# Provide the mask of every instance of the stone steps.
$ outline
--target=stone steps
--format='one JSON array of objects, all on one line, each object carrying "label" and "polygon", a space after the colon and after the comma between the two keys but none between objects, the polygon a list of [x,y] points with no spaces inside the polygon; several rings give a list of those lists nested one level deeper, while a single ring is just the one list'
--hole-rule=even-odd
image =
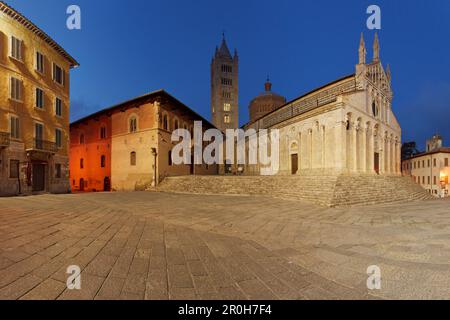
[{"label": "stone steps", "polygon": [[342,206],[372,204],[405,201],[434,199],[427,192],[409,178],[396,176],[343,175],[306,176],[190,176],[168,177],[158,186],[158,191],[166,192],[204,194],[251,195],[263,195],[286,199],[306,201],[326,206]]}]

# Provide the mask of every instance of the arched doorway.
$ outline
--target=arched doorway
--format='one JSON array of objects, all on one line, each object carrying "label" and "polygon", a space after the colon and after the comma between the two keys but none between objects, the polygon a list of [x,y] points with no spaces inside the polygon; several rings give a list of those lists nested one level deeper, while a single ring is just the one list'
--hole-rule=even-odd
[{"label": "arched doorway", "polygon": [[82,177],[79,182],[79,189],[80,191],[84,191],[84,180]]}]

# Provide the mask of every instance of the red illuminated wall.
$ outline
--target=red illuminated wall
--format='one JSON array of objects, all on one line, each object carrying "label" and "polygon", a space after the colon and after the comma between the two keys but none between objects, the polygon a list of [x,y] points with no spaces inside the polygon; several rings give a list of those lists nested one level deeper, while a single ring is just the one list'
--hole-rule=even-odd
[{"label": "red illuminated wall", "polygon": [[[73,192],[80,191],[104,191],[111,187],[111,117],[107,115],[100,115],[102,116],[90,118],[86,120],[72,124],[70,130],[70,179],[71,189]],[[101,127],[105,128],[105,137],[101,137]],[[102,156],[104,156],[104,168],[101,162]],[[81,167],[81,159],[83,159],[83,167]]]}]

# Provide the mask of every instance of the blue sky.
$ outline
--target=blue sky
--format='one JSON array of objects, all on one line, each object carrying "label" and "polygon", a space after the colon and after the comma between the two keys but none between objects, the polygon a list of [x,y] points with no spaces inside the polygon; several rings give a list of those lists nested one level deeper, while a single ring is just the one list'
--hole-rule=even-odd
[{"label": "blue sky", "polygon": [[[371,4],[380,5],[382,12],[382,29],[379,33],[381,45],[381,61],[391,65],[394,95],[393,107],[402,127],[404,141],[416,140],[422,148],[426,138],[436,132],[441,133],[450,146],[450,0],[418,1],[393,0],[376,2],[356,0],[329,1],[321,0],[310,1],[280,0],[276,1],[256,0],[184,0],[130,0],[126,1],[108,0],[7,0],[6,2],[17,9],[49,34],[80,62],[81,67],[72,71],[71,104],[71,121],[135,96],[157,89],[163,88],[207,118],[210,119],[210,61],[216,45],[220,44],[222,31],[225,30],[227,41],[231,50],[237,47],[240,58],[240,124],[248,121],[248,102],[263,90],[263,85],[268,73],[273,83],[273,90],[291,99],[337,78],[353,73],[358,56],[357,52],[360,32],[364,32],[370,56],[374,32],[366,28],[366,8]],[[66,8],[71,4],[80,5],[82,12],[82,30],[71,31],[66,28]]]}]

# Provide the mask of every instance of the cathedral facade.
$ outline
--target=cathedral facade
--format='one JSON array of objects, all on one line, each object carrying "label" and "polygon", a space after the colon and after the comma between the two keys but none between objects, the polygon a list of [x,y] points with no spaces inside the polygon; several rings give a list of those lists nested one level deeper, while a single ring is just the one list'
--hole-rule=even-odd
[{"label": "cathedral facade", "polygon": [[[279,129],[279,167],[276,172],[283,175],[365,174],[370,175],[399,175],[401,163],[401,128],[393,112],[392,101],[391,76],[389,66],[385,69],[381,63],[379,40],[376,34],[373,46],[373,60],[366,62],[366,47],[362,34],[359,49],[359,61],[354,74],[338,79],[289,102],[269,113],[244,125],[244,129],[262,129]],[[257,165],[246,165],[244,169],[245,174],[256,175],[261,174],[261,167]]]}]

